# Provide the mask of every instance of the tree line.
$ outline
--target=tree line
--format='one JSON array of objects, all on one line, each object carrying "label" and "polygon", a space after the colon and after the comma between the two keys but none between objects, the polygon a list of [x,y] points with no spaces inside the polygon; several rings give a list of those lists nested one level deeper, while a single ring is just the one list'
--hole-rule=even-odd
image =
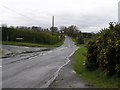
[{"label": "tree line", "polygon": [[3,25],[2,28],[2,41],[16,41],[21,42],[19,41],[24,42],[38,43],[49,44],[54,44],[60,41],[64,38],[64,35],[70,36],[71,37],[75,39],[76,39],[77,43],[80,44],[84,44],[85,42],[85,40],[83,39],[87,38],[91,38],[93,34],[91,33],[85,33],[84,31],[84,33],[80,31],[77,27],[77,26],[72,25],[67,27],[63,26],[62,25],[58,31],[58,28],[56,27],[51,27],[50,29],[46,28],[48,29],[44,29],[41,27],[34,26],[30,27],[21,26],[13,27],[15,26],[8,27],[5,25]]},{"label": "tree line", "polygon": [[62,40],[62,39],[60,34],[51,32],[49,29],[44,29],[40,27],[30,27],[32,28],[26,27],[10,27],[2,26],[2,41],[10,41],[25,42],[35,43],[48,44],[53,44],[57,43]]},{"label": "tree line", "polygon": [[77,26],[72,25],[67,27],[64,26],[60,27],[60,29],[61,33],[65,33],[63,34],[67,35],[76,40],[77,44],[82,44],[86,43],[85,39],[89,39],[93,37],[92,36],[95,34],[93,33],[81,32],[78,28]]}]

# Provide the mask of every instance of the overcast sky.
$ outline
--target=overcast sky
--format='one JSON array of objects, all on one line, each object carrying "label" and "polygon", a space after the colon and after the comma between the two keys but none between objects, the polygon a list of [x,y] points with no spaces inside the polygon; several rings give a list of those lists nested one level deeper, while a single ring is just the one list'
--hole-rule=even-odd
[{"label": "overcast sky", "polygon": [[47,28],[51,27],[51,17],[54,16],[55,16],[55,26],[59,27],[62,26],[76,25],[82,31],[87,32],[85,31],[90,32],[97,31],[108,26],[108,23],[112,21],[113,22],[117,22],[118,20],[118,1],[120,0],[0,0],[0,23],[3,24],[11,25],[16,26],[32,26],[34,25],[43,27]]}]

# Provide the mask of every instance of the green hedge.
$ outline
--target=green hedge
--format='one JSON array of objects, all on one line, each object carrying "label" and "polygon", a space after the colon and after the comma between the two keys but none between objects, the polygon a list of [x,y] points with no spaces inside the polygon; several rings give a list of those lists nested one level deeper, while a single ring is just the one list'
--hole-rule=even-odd
[{"label": "green hedge", "polygon": [[95,39],[90,40],[87,46],[88,50],[87,57],[86,66],[88,70],[94,70],[98,69],[98,68],[103,70],[107,75],[111,76],[112,75],[116,75],[114,74],[120,75],[120,24],[116,24],[110,23],[110,24],[109,28],[107,28],[102,30],[97,34],[95,35],[97,36],[93,38]]},{"label": "green hedge", "polygon": [[[21,42],[19,41],[26,42],[36,43],[49,44],[54,44],[59,42],[60,40],[59,35],[58,34],[54,34],[50,32],[42,32],[44,31],[39,32],[31,30],[26,30],[11,28],[7,28],[3,27],[2,30],[2,41],[16,41]],[[23,38],[23,40],[18,40],[15,38]]]}]

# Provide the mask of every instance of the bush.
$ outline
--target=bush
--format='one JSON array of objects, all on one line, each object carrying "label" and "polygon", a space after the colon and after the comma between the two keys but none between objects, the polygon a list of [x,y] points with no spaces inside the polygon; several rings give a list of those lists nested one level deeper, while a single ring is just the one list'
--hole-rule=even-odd
[{"label": "bush", "polygon": [[77,43],[80,44],[84,44],[84,38],[81,34],[77,40]]},{"label": "bush", "polygon": [[98,68],[97,55],[97,46],[95,45],[95,41],[94,40],[90,40],[87,47],[88,49],[87,55],[87,59],[86,66],[88,70],[94,70]]},{"label": "bush", "polygon": [[99,68],[103,70],[108,76],[111,76],[115,74],[120,74],[120,25],[118,24],[116,24],[110,23],[110,27],[102,30],[97,34],[96,33],[96,38],[95,36],[94,40],[89,41],[88,46],[88,50],[87,59],[86,66],[88,70],[91,69],[89,70],[93,69],[92,70]]}]

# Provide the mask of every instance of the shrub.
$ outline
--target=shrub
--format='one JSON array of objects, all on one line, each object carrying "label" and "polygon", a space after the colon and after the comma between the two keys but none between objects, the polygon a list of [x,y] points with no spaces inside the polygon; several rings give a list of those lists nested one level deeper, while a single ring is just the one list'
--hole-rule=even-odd
[{"label": "shrub", "polygon": [[88,70],[93,70],[97,69],[98,65],[97,58],[97,46],[95,45],[95,41],[94,40],[90,40],[87,47],[88,49],[87,55],[87,59],[86,66]]},{"label": "shrub", "polygon": [[88,70],[91,69],[89,70],[93,69],[92,70],[99,68],[103,70],[108,76],[111,76],[115,74],[120,74],[120,25],[118,24],[116,24],[110,23],[110,27],[102,30],[97,34],[96,33],[96,38],[95,36],[94,40],[89,41],[88,46],[88,52],[87,57],[86,66]]},{"label": "shrub", "polygon": [[81,34],[77,40],[77,43],[80,44],[84,44],[84,38]]}]

